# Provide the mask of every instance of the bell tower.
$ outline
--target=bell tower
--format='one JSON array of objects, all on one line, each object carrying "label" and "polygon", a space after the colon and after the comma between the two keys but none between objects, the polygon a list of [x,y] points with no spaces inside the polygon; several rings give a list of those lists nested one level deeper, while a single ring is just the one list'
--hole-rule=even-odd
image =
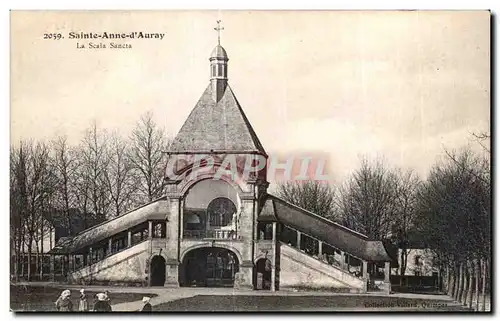
[{"label": "bell tower", "polygon": [[[170,187],[167,196],[170,202],[167,227],[169,236],[165,254],[172,259],[167,262],[167,283],[180,285],[190,284],[188,279],[186,255],[190,256],[194,248],[219,248],[234,254],[234,260],[238,265],[230,281],[235,288],[253,289],[254,280],[255,238],[257,234],[257,219],[268,184],[266,174],[267,155],[228,82],[228,55],[220,43],[221,21],[217,21],[216,31],[218,36],[218,41],[210,56],[210,82],[169,147],[169,153],[179,157],[171,157],[169,161],[176,169],[169,178]],[[259,167],[258,171],[249,171],[248,166]]]},{"label": "bell tower", "polygon": [[210,78],[212,89],[212,93],[214,101],[217,102],[221,99],[227,86],[228,78],[228,58],[227,54],[225,50],[220,44],[220,32],[225,29],[220,26],[221,19],[217,21],[217,27],[213,29],[216,30],[218,34],[218,44],[213,50],[209,60],[210,62]]}]

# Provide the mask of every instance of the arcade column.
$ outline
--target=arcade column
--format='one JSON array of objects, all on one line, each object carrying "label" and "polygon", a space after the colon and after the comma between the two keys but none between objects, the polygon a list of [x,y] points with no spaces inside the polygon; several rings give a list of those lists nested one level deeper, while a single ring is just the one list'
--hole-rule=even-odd
[{"label": "arcade column", "polygon": [[384,285],[383,283],[384,291],[385,293],[389,294],[391,293],[391,289],[390,272],[390,268],[391,262],[385,262],[384,271]]},{"label": "arcade column", "polygon": [[240,271],[235,274],[234,287],[234,288],[239,289],[249,290],[253,290],[253,280],[254,266],[253,262],[249,261],[243,261],[240,265],[239,270]]},{"label": "arcade column", "polygon": [[166,241],[165,254],[167,258],[166,261],[166,270],[165,287],[179,287],[179,244],[180,236],[179,238],[180,228],[180,213],[182,206],[182,198],[178,195],[172,195],[170,198],[170,210],[168,219],[166,221]]},{"label": "arcade column", "polygon": [[164,286],[167,287],[179,287],[179,261],[175,259],[167,259],[166,263],[165,280]]}]

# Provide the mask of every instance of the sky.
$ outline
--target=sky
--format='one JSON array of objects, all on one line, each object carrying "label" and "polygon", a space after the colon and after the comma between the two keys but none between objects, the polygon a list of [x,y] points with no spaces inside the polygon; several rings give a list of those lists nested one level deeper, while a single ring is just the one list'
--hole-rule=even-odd
[{"label": "sky", "polygon": [[[174,137],[209,83],[209,56],[217,41],[215,20],[222,19],[221,43],[229,55],[229,83],[268,154],[327,153],[330,161],[328,171],[335,181],[340,182],[358,167],[360,156],[384,158],[389,165],[413,169],[423,177],[446,149],[456,149],[473,143],[471,133],[489,131],[490,117],[490,15],[488,11],[378,11],[203,11],[61,12],[13,12],[11,16],[11,142],[27,139],[49,139],[57,135],[66,135],[75,145],[82,138],[83,132],[94,120],[103,128],[128,134],[143,113],[152,111],[158,124]],[[68,39],[70,32],[137,32],[166,33],[163,39],[119,40],[115,43],[131,43],[132,49],[77,49],[77,42],[87,44],[88,40]],[[66,39],[43,40],[43,33],[61,33]]]}]

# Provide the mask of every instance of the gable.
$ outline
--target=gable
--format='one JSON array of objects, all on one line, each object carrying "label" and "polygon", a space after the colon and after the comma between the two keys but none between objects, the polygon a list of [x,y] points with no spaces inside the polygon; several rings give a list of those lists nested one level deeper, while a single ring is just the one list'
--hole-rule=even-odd
[{"label": "gable", "polygon": [[227,86],[221,99],[217,103],[213,98],[211,85],[209,85],[188,117],[170,147],[170,151],[175,152],[199,152],[222,151],[259,152],[265,153],[262,146],[230,87]]}]

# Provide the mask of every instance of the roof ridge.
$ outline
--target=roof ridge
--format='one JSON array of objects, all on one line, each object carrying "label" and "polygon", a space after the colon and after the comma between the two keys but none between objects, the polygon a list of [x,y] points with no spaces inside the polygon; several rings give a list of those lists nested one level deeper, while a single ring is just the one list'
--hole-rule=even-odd
[{"label": "roof ridge", "polygon": [[266,154],[265,150],[258,137],[253,128],[253,127],[248,119],[230,85],[228,83],[227,87],[229,90],[232,97],[235,101],[236,105],[240,112],[245,124],[247,127],[249,131],[250,137],[252,140],[254,144],[257,149],[265,154]]}]

